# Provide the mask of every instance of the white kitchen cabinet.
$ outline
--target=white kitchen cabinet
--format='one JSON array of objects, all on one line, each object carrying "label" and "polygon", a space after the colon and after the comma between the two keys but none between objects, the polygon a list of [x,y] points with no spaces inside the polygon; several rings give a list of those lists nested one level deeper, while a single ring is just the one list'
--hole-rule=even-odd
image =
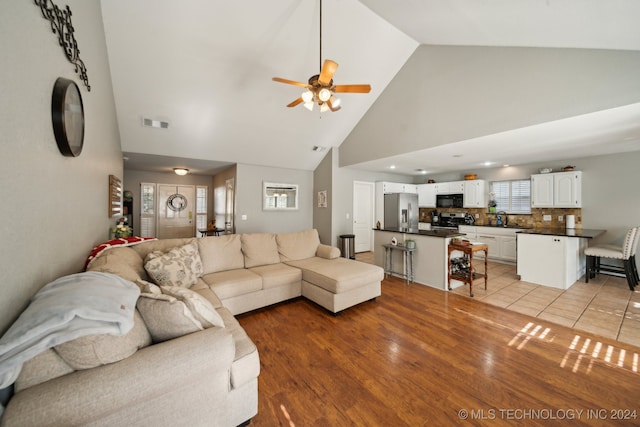
[{"label": "white kitchen cabinet", "polygon": [[419,207],[428,208],[436,208],[436,184],[421,184],[417,186]]},{"label": "white kitchen cabinet", "polygon": [[501,256],[502,260],[506,261],[515,262],[517,261],[517,240],[516,236],[512,237],[503,236],[501,239]]},{"label": "white kitchen cabinet", "polygon": [[[516,262],[516,235],[517,229],[486,226],[476,226],[475,241],[488,244],[488,251],[489,259],[497,261],[512,262]],[[481,257],[485,254],[478,254]]]},{"label": "white kitchen cabinet", "polygon": [[418,189],[416,184],[402,184],[403,191],[401,192],[408,193],[416,194],[418,193]]},{"label": "white kitchen cabinet", "polygon": [[388,182],[381,182],[382,188],[384,194],[397,193],[410,193],[417,194],[417,184],[411,184]]},{"label": "white kitchen cabinet", "polygon": [[476,227],[474,226],[465,225],[461,225],[458,227],[458,231],[465,234],[464,239],[471,241],[476,241],[477,239],[477,234]]},{"label": "white kitchen cabinet", "polygon": [[582,207],[581,189],[582,171],[574,171],[572,172],[565,172],[531,175],[531,206],[535,208],[551,207],[564,208],[577,208]]},{"label": "white kitchen cabinet", "polygon": [[382,182],[382,184],[383,194],[398,193],[404,192],[402,185],[404,185],[400,183],[386,182]]},{"label": "white kitchen cabinet", "polygon": [[455,181],[453,182],[448,182],[436,183],[435,186],[436,190],[436,194],[464,194],[464,181]]},{"label": "white kitchen cabinet", "polygon": [[483,207],[487,206],[485,198],[485,189],[486,185],[484,180],[468,180],[463,182],[463,196],[463,207],[468,208],[474,208]]},{"label": "white kitchen cabinet", "polygon": [[533,283],[563,289],[567,289],[581,277],[585,270],[583,250],[585,246],[584,239],[562,236],[520,233],[517,240],[517,274],[521,276],[521,280]]},{"label": "white kitchen cabinet", "polygon": [[[488,248],[488,253],[489,259],[501,259],[500,236],[490,232],[486,232],[483,228],[490,228],[488,227],[482,227],[478,229],[476,241],[482,243],[487,244]],[[484,258],[484,253],[480,254],[477,254],[479,258]]]},{"label": "white kitchen cabinet", "polygon": [[554,174],[554,207],[565,207],[569,208],[574,207],[582,207],[581,190],[581,172],[577,171]]}]

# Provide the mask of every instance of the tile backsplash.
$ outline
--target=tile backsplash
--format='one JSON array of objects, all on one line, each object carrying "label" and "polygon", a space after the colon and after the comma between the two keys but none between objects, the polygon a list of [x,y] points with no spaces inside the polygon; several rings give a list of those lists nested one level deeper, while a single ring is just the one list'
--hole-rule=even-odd
[{"label": "tile backsplash", "polygon": [[[517,225],[525,227],[546,228],[564,228],[566,215],[575,215],[575,228],[582,228],[581,215],[581,208],[575,208],[567,209],[565,208],[532,208],[532,213],[529,215],[522,215],[508,214],[509,225]],[[495,224],[496,218],[496,214],[487,212],[487,208],[474,208],[454,209],[438,208],[437,212],[466,212],[472,215],[475,219],[475,225],[488,225]],[[432,208],[420,208],[419,213],[419,220],[422,222],[431,222],[431,217],[430,213],[435,209]],[[551,221],[544,221],[544,215],[550,215]]]}]

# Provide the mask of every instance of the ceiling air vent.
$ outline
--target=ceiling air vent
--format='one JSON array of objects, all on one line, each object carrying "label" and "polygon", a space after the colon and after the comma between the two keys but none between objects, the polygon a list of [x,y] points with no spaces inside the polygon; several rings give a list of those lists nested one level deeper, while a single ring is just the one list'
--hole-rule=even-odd
[{"label": "ceiling air vent", "polygon": [[326,150],[326,147],[322,146],[313,146],[312,151],[317,152],[322,152]]},{"label": "ceiling air vent", "polygon": [[156,119],[143,118],[143,126],[148,127],[159,128],[166,129],[169,127],[169,123],[165,121],[155,120]]}]

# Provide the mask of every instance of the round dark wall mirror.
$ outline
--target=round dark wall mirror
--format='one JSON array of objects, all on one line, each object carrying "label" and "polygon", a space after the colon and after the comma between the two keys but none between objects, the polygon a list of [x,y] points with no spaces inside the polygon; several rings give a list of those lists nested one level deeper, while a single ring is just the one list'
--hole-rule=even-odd
[{"label": "round dark wall mirror", "polygon": [[52,120],[55,138],[59,149],[62,154],[66,156],[76,157],[80,155],[83,147],[84,131],[84,114],[82,98],[78,87],[73,81],[61,77],[56,80],[53,91],[52,98]]}]

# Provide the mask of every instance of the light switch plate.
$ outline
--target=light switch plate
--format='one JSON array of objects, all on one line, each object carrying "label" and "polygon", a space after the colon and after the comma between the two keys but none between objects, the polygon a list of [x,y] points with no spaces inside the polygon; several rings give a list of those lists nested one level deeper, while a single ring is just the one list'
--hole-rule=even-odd
[{"label": "light switch plate", "polygon": [[241,216],[241,220],[245,221],[247,220],[247,216],[248,215],[244,214],[242,215]]}]

